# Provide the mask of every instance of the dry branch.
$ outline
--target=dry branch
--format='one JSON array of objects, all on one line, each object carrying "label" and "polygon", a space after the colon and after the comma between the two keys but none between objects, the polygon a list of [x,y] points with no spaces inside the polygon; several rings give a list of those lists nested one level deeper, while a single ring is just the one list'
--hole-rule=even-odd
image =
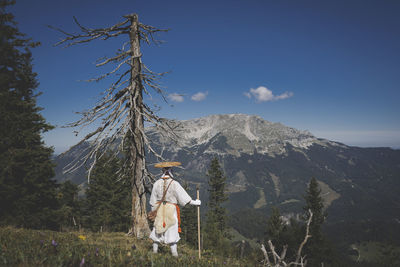
[{"label": "dry branch", "polygon": [[59,29],[52,27],[67,36],[56,44],[67,47],[78,44],[90,42],[94,40],[106,40],[110,38],[123,37],[127,39],[113,57],[103,57],[97,61],[96,67],[112,66],[109,71],[97,77],[87,80],[91,82],[98,82],[107,77],[116,77],[115,81],[104,91],[100,100],[90,109],[79,113],[81,118],[65,127],[79,127],[78,133],[85,127],[96,124],[100,125],[86,135],[72,149],[86,141],[90,142],[89,147],[83,151],[81,155],[67,166],[66,172],[71,172],[86,164],[91,162],[88,173],[88,182],[90,182],[90,175],[96,163],[106,152],[111,144],[119,143],[117,151],[113,152],[115,157],[121,151],[125,151],[125,158],[122,169],[118,171],[120,178],[125,177],[131,178],[132,192],[132,234],[137,237],[149,236],[149,229],[146,217],[146,192],[154,181],[154,177],[147,169],[145,154],[145,147],[159,160],[163,160],[162,151],[158,153],[151,145],[151,140],[146,134],[144,124],[153,126],[161,136],[169,138],[173,143],[178,144],[179,138],[174,131],[178,125],[156,115],[154,109],[144,103],[143,98],[143,93],[151,97],[150,92],[154,91],[167,102],[163,89],[159,84],[160,80],[166,73],[155,73],[142,63],[142,55],[139,50],[141,42],[158,44],[162,42],[155,39],[156,33],[168,31],[140,23],[136,14],[125,15],[125,20],[110,27],[93,29],[82,26],[75,17],[74,20],[81,32],[72,34]]},{"label": "dry branch", "polygon": [[[97,160],[105,153],[108,145],[120,139],[119,150],[124,150],[124,140],[129,137],[142,140],[149,151],[162,161],[162,155],[153,149],[143,127],[139,127],[140,123],[133,123],[137,131],[132,128],[132,120],[140,119],[154,126],[157,130],[166,132],[169,137],[177,144],[178,138],[168,121],[158,117],[150,107],[137,99],[142,91],[149,95],[149,91],[146,87],[152,89],[167,102],[167,100],[159,83],[160,79],[167,73],[157,73],[152,71],[141,62],[142,54],[138,52],[140,48],[136,47],[125,48],[132,40],[132,24],[138,25],[135,34],[141,42],[160,44],[154,37],[156,33],[169,31],[165,29],[160,29],[137,22],[137,14],[125,15],[125,20],[110,27],[93,29],[83,26],[74,16],[74,21],[80,29],[80,33],[68,33],[61,29],[49,26],[67,36],[55,44],[67,47],[96,40],[106,40],[113,37],[125,36],[130,37],[130,41],[124,43],[114,56],[101,58],[95,66],[100,67],[111,64],[115,64],[112,70],[88,81],[99,81],[113,74],[120,75],[104,93],[104,97],[92,108],[86,111],[80,112],[81,118],[65,127],[80,127],[78,133],[82,131],[84,127],[94,124],[100,120],[100,126],[83,137],[80,142],[71,149],[93,139],[90,150],[85,150],[85,154],[81,155],[82,159],[72,163],[63,171],[71,172],[88,163],[89,159],[93,161],[89,170],[88,182],[90,178],[90,172]],[[135,64],[138,69],[132,78],[132,69]],[[130,73],[131,79],[123,79]],[[146,170],[146,174],[150,173]]]},{"label": "dry branch", "polygon": [[[271,240],[268,241],[268,245],[270,252],[268,252],[263,243],[261,246],[261,250],[264,256],[264,266],[271,267],[281,267],[298,266],[305,267],[307,262],[305,260],[305,256],[301,256],[302,250],[307,241],[311,237],[309,234],[309,230],[313,215],[312,211],[308,209],[309,217],[306,226],[306,231],[304,239],[297,250],[296,259],[290,263],[286,263],[285,259],[288,246],[286,244],[283,248],[281,255],[277,253],[273,244]],[[273,262],[272,264],[268,254],[272,255]]]}]

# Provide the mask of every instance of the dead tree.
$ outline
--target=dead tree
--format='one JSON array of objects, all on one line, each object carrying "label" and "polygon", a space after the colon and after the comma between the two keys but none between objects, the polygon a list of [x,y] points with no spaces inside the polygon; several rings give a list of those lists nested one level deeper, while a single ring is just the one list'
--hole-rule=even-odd
[{"label": "dead tree", "polygon": [[[288,263],[285,259],[288,246],[286,245],[284,246],[281,254],[279,255],[276,251],[274,246],[270,239],[268,242],[269,251],[269,253],[263,243],[261,246],[261,249],[263,253],[264,257],[264,266],[271,267],[281,267],[298,266],[305,267],[307,263],[304,256],[301,255],[303,248],[307,241],[311,237],[309,234],[309,230],[313,214],[310,209],[308,210],[309,214],[309,218],[306,225],[306,229],[305,238],[299,246],[297,251],[295,260]],[[270,254],[273,257],[270,260]]]},{"label": "dead tree", "polygon": [[119,142],[119,149],[114,153],[116,154],[122,151],[127,151],[127,155],[123,170],[131,178],[132,192],[132,227],[129,233],[136,237],[141,238],[149,235],[149,227],[146,217],[146,190],[145,185],[153,182],[151,175],[146,168],[145,150],[146,148],[156,155],[159,160],[163,158],[151,146],[145,131],[144,124],[148,123],[172,138],[176,137],[172,127],[167,120],[157,116],[152,108],[143,101],[143,94],[149,94],[150,89],[154,90],[166,101],[163,91],[158,82],[165,73],[154,73],[142,63],[141,57],[140,46],[143,41],[148,44],[161,42],[154,38],[155,33],[168,31],[140,23],[137,14],[124,15],[125,20],[110,27],[93,29],[82,26],[74,16],[75,23],[79,26],[80,32],[72,34],[57,28],[51,27],[63,33],[65,37],[55,45],[63,45],[67,47],[96,40],[106,40],[113,38],[126,36],[127,41],[123,43],[122,48],[118,49],[115,56],[100,59],[96,67],[112,65],[112,70],[98,77],[88,80],[97,82],[107,77],[115,75],[115,80],[108,88],[99,102],[89,110],[80,113],[82,118],[66,127],[84,127],[99,121],[100,126],[81,139],[77,146],[86,141],[93,141],[91,146],[86,150],[82,156],[68,166],[67,172],[75,170],[90,161],[92,162],[88,172],[88,182],[90,182],[90,174],[98,159],[102,157],[110,144]]}]

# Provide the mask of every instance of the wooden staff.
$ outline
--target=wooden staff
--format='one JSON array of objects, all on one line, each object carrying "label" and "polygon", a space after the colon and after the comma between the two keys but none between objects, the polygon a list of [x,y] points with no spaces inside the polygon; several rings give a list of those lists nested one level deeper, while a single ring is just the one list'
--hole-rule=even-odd
[{"label": "wooden staff", "polygon": [[[201,247],[200,230],[200,206],[197,206],[198,225],[198,254],[200,260],[201,258]],[[199,199],[199,187],[197,184],[196,188],[197,192],[197,199]]]}]

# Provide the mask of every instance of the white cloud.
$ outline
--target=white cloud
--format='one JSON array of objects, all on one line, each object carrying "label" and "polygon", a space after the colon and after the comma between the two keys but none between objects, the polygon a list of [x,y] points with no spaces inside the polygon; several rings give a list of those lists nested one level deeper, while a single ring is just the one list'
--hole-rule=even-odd
[{"label": "white cloud", "polygon": [[276,98],[273,100],[281,100],[292,97],[293,95],[293,93],[291,92],[286,92],[280,95],[274,97]]},{"label": "white cloud", "polygon": [[249,92],[245,92],[244,95],[250,99],[251,99],[252,96],[251,95]]},{"label": "white cloud", "polygon": [[208,94],[208,92],[199,92],[195,94],[190,98],[194,101],[203,101],[206,97]]},{"label": "white cloud", "polygon": [[265,87],[261,86],[256,89],[251,88],[249,92],[244,93],[246,97],[250,98],[254,97],[255,98],[257,102],[263,102],[281,100],[294,96],[292,92],[286,92],[280,95],[274,95],[271,90]]},{"label": "white cloud", "polygon": [[174,93],[170,94],[169,93],[168,97],[171,101],[178,102],[183,102],[184,100],[184,98],[182,94]]}]

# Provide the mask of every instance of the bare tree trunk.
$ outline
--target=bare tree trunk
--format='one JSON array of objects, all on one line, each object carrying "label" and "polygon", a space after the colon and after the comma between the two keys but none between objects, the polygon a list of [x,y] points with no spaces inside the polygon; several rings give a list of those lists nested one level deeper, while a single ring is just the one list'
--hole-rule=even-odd
[{"label": "bare tree trunk", "polygon": [[104,97],[94,107],[87,111],[81,112],[82,118],[75,122],[68,124],[67,127],[85,127],[101,119],[100,126],[86,135],[74,148],[86,141],[93,140],[93,145],[86,150],[68,165],[65,172],[71,172],[76,170],[92,160],[88,173],[88,184],[90,180],[91,172],[97,162],[109,149],[109,145],[122,138],[118,148],[114,153],[116,157],[120,151],[125,151],[126,158],[121,175],[131,180],[132,192],[132,227],[128,234],[140,238],[148,236],[150,231],[147,219],[145,188],[145,183],[153,182],[151,175],[147,170],[145,159],[145,147],[161,161],[162,157],[152,148],[144,129],[144,120],[156,127],[159,131],[164,132],[175,141],[177,137],[168,121],[157,116],[151,108],[143,102],[143,93],[149,94],[148,88],[154,90],[166,101],[163,91],[157,82],[166,73],[155,73],[143,64],[141,60],[140,44],[141,40],[148,44],[161,42],[154,38],[155,33],[168,31],[140,23],[136,14],[124,15],[125,20],[110,27],[102,28],[88,28],[81,25],[75,17],[74,20],[81,30],[79,34],[71,34],[57,28],[52,27],[67,36],[55,45],[66,44],[66,48],[73,45],[90,42],[94,40],[106,40],[120,36],[129,35],[129,50],[126,49],[126,42],[117,52],[115,56],[102,58],[96,66],[114,65],[112,70],[88,81],[99,81],[110,76],[118,77],[104,93]]},{"label": "bare tree trunk", "polygon": [[130,44],[132,53],[131,58],[131,64],[130,90],[132,90],[130,96],[130,117],[131,119],[129,128],[131,133],[130,147],[129,151],[130,155],[132,175],[132,233],[135,237],[142,238],[148,236],[150,231],[147,219],[146,204],[146,198],[144,185],[145,163],[145,158],[144,139],[143,135],[144,131],[143,114],[143,94],[142,96],[143,86],[140,77],[141,72],[140,51],[139,31],[138,26],[138,16],[136,14],[129,16],[131,23],[129,37],[130,35]]}]

